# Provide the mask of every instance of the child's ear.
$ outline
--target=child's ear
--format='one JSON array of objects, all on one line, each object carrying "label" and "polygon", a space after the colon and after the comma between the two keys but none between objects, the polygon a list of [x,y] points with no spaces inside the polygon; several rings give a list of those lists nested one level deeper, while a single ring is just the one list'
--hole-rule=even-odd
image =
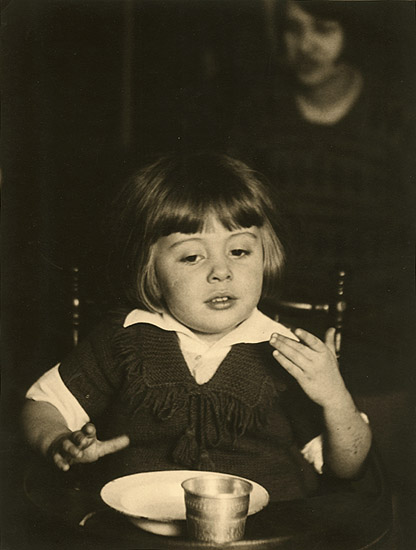
[{"label": "child's ear", "polygon": [[152,292],[154,296],[159,302],[163,301],[162,291],[154,265],[152,265],[152,266],[149,273],[149,279],[151,283]]},{"label": "child's ear", "polygon": [[144,299],[143,302],[152,310],[159,310],[161,306],[163,299],[161,287],[159,283],[155,268],[153,262],[149,262],[144,271],[143,277],[139,280],[140,290]]},{"label": "child's ear", "polygon": [[154,289],[155,297],[157,297],[160,301],[162,298],[162,293],[158,279],[156,273],[154,273],[153,287]]}]

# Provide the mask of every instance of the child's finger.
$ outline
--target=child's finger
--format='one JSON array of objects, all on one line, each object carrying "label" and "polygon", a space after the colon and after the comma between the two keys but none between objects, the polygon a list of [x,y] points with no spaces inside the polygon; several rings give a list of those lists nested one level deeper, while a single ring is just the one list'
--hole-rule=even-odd
[{"label": "child's finger", "polygon": [[296,365],[300,368],[302,368],[302,366],[306,366],[305,361],[309,362],[311,360],[303,352],[303,350],[309,351],[303,345],[296,342],[295,341],[278,336],[276,337],[273,335],[269,343],[281,354],[285,356],[289,359]]},{"label": "child's finger", "polygon": [[277,350],[273,351],[273,356],[280,364],[284,369],[296,379],[298,379],[303,373],[302,369],[295,364],[289,359],[283,355]]},{"label": "child's finger", "polygon": [[63,456],[59,453],[55,453],[52,455],[52,459],[55,464],[59,469],[63,471],[67,471],[70,469],[70,465],[68,461],[62,457]]},{"label": "child's finger", "polygon": [[77,431],[72,433],[71,438],[71,439],[76,446],[81,447],[83,443],[87,438],[84,433],[80,430]]},{"label": "child's finger", "polygon": [[310,354],[310,349],[298,341],[284,336],[276,333],[273,333],[269,342],[273,346],[280,351],[287,350],[292,350],[296,352],[302,356],[306,359],[311,359]]},{"label": "child's finger", "polygon": [[79,431],[73,433],[71,439],[80,450],[83,450],[91,445],[96,439],[95,435],[93,436],[85,435],[83,431],[79,430]]},{"label": "child's finger", "polygon": [[95,425],[91,423],[87,423],[81,428],[82,429],[72,433],[71,438],[72,442],[82,451],[91,445],[96,439],[96,430]]},{"label": "child's finger", "polygon": [[61,444],[61,449],[72,458],[78,458],[82,453],[82,451],[69,439],[65,439]]},{"label": "child's finger", "polygon": [[99,451],[100,457],[122,450],[130,444],[130,440],[127,435],[124,435],[105,441],[100,442],[100,447]]},{"label": "child's finger", "polygon": [[81,430],[83,434],[87,436],[92,438],[96,437],[96,429],[94,424],[90,422],[88,422],[83,426]]},{"label": "child's finger", "polygon": [[336,347],[335,342],[336,330],[333,326],[326,331],[325,338],[325,343],[330,349],[333,353],[335,356],[336,354]]},{"label": "child's finger", "polygon": [[299,340],[311,348],[313,351],[321,352],[325,350],[325,344],[318,338],[312,334],[302,329],[298,328],[294,331]]}]

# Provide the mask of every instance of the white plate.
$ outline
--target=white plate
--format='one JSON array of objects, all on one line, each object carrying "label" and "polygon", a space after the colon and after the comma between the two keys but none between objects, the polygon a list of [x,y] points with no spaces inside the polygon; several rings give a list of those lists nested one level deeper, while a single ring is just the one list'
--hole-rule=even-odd
[{"label": "white plate", "polygon": [[[186,514],[183,489],[180,484],[186,479],[200,475],[208,475],[228,477],[239,477],[215,472],[184,470],[169,470],[134,474],[115,479],[104,486],[101,491],[101,497],[107,505],[124,514],[136,525],[148,531],[162,535],[177,536],[183,533]],[[254,486],[251,494],[248,514],[251,515],[259,511],[269,503],[269,494],[265,488],[253,481],[247,480]]]}]

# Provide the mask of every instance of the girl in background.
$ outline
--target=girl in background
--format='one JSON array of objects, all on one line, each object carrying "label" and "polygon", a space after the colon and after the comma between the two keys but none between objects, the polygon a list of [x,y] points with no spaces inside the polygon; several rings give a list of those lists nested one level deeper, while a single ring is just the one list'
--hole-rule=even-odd
[{"label": "girl in background", "polygon": [[[321,302],[331,281],[327,276],[340,266],[351,273],[349,292],[348,344],[343,351],[343,360],[355,367],[343,370],[348,382],[358,390],[368,382],[368,390],[374,391],[405,383],[412,366],[406,357],[398,366],[396,359],[406,337],[406,346],[411,344],[414,335],[406,328],[412,315],[403,289],[408,287],[407,273],[413,258],[412,239],[413,216],[409,206],[413,201],[415,125],[414,100],[410,98],[411,81],[400,74],[400,48],[398,20],[394,18],[394,10],[385,3],[281,0],[275,3],[276,10],[274,16],[276,39],[268,73],[253,80],[253,89],[243,89],[241,103],[235,114],[235,123],[228,151],[266,175],[281,195],[290,225],[291,247],[287,255],[287,295],[308,302]],[[305,290],[305,279],[311,282]]]}]

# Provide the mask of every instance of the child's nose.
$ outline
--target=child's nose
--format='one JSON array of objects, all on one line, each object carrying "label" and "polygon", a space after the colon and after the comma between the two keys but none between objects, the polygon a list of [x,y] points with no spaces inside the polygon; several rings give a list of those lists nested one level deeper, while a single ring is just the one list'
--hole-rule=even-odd
[{"label": "child's nose", "polygon": [[226,259],[218,259],[214,261],[213,260],[210,272],[208,278],[209,282],[216,282],[226,280],[232,278],[232,273],[228,263]]}]

